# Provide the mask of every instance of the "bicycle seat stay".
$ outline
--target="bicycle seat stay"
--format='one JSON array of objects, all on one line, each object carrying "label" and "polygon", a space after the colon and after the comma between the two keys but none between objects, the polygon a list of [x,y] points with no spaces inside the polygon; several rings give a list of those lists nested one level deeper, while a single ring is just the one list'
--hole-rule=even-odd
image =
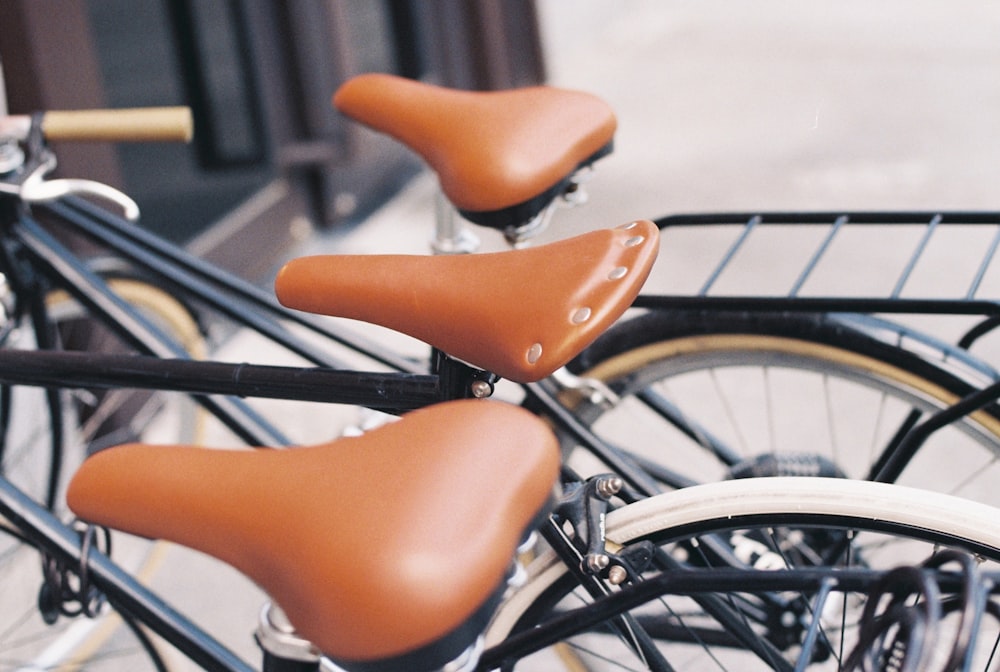
[{"label": "bicycle seat stay", "polygon": [[391,75],[374,73],[355,77],[341,86],[334,97],[334,105],[345,114],[377,130],[393,136],[421,156],[438,175],[443,192],[469,221],[501,229],[523,225],[565,190],[575,172],[611,152],[616,123],[614,113],[604,101],[588,93],[545,86],[486,92],[455,90]]},{"label": "bicycle seat stay", "polygon": [[505,584],[515,551],[551,500],[561,461],[556,440],[544,422],[517,406],[486,400],[461,400],[422,409],[361,436],[341,439],[322,445],[281,450],[216,450],[187,446],[125,445],[100,452],[88,459],[74,477],[67,496],[71,508],[85,520],[147,537],[171,540],[224,560],[258,583],[286,613],[298,632],[344,668],[361,661],[369,671],[389,662],[428,670],[453,660],[480,635]]}]

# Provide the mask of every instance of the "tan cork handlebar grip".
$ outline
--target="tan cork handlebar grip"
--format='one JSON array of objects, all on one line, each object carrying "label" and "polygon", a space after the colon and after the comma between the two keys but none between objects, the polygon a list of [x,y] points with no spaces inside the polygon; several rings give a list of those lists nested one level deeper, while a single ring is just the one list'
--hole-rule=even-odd
[{"label": "tan cork handlebar grip", "polygon": [[189,142],[193,134],[193,123],[190,107],[177,106],[121,109],[50,111],[43,114],[42,131],[47,139],[53,141],[155,142]]}]

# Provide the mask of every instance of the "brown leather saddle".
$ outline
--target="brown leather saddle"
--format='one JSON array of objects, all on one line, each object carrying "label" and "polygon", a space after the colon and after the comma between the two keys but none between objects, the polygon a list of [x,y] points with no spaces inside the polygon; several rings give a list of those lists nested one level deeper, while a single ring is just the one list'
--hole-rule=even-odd
[{"label": "brown leather saddle", "polygon": [[405,255],[323,255],[293,259],[280,270],[275,283],[276,296],[286,306],[308,312],[360,320],[393,329],[429,343],[452,356],[503,377],[522,383],[540,380],[567,363],[595,339],[629,307],[645,281],[658,252],[658,229],[652,222],[643,220],[613,229],[598,230],[541,246],[487,254],[431,256]]},{"label": "brown leather saddle", "polygon": [[450,89],[386,74],[367,74],[353,78],[341,86],[334,96],[334,105],[345,114],[370,127],[394,137],[421,156],[437,174],[444,194],[470,221],[501,229],[525,224],[566,189],[574,173],[611,152],[617,119],[606,102],[586,92],[543,86],[487,92]]},{"label": "brown leather saddle", "polygon": [[220,558],[254,580],[283,608],[297,632],[341,664],[407,659],[427,670],[456,658],[482,631],[504,586],[515,550],[551,500],[561,461],[556,439],[543,420],[518,407],[490,400],[460,400],[418,410],[364,435],[313,446],[278,450],[217,450],[188,446],[125,445],[101,451],[87,460],[73,477],[67,497],[71,509],[84,520],[146,537],[167,539]]}]

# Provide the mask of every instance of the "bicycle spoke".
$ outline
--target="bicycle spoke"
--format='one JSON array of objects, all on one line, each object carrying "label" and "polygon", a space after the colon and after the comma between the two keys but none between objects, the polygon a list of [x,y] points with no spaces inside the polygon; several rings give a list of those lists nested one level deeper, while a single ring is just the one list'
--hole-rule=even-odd
[{"label": "bicycle spoke", "polygon": [[776,452],[776,407],[773,398],[774,391],[771,382],[771,367],[765,366],[761,370],[762,378],[762,396],[764,407],[763,415],[766,420],[766,426],[767,432],[764,444],[771,453]]},{"label": "bicycle spoke", "polygon": [[836,422],[836,413],[833,403],[831,387],[831,377],[825,372],[821,374],[825,415],[826,433],[828,437],[833,463],[841,463],[840,450],[840,440],[838,426]]},{"label": "bicycle spoke", "polygon": [[734,408],[729,401],[729,397],[725,392],[725,386],[719,380],[717,371],[710,368],[709,373],[716,396],[722,404],[722,415],[727,421],[736,434],[738,450],[743,455],[747,455],[749,448],[749,441],[743,432],[740,424],[737,418]]}]

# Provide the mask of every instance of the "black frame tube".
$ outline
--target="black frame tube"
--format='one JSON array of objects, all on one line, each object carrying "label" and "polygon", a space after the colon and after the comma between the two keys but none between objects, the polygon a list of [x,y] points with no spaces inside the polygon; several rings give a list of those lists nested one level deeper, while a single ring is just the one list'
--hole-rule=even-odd
[{"label": "black frame tube", "polygon": [[402,411],[418,408],[443,401],[437,376],[395,373],[376,373],[180,359],[164,359],[159,357],[82,352],[0,349],[0,383],[52,387],[126,388],[179,392],[200,395],[228,395],[356,405],[376,409]]},{"label": "black frame tube", "polygon": [[[804,568],[769,572],[750,569],[711,568],[666,572],[641,582],[630,584],[587,605],[567,611],[534,627],[516,633],[484,652],[479,669],[493,669],[509,659],[523,657],[556,643],[575,632],[598,626],[607,620],[665,595],[693,596],[708,592],[755,592],[778,593],[790,591],[819,594],[822,589],[843,592],[867,592],[886,575],[886,571],[863,568],[840,568],[833,574],[826,568]],[[961,576],[934,574],[943,591],[961,590]],[[992,583],[992,592],[996,592],[998,584]],[[929,575],[934,571],[925,569]]]}]

